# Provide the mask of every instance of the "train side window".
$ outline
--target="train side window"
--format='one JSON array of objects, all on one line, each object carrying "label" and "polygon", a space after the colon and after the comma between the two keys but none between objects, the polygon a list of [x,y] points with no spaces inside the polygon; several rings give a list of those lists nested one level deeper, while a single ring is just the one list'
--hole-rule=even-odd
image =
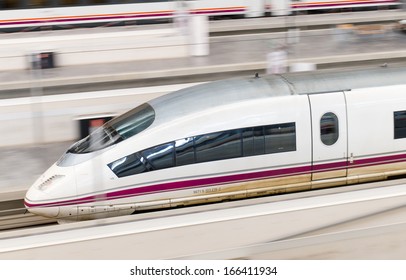
[{"label": "train side window", "polygon": [[51,4],[49,0],[28,0],[28,6],[31,8],[40,8],[52,6],[49,4]]},{"label": "train side window", "polygon": [[240,157],[242,156],[241,143],[241,132],[238,128],[237,130],[231,130],[213,133],[208,134],[195,137],[196,162],[206,162]]},{"label": "train side window", "polygon": [[322,143],[329,146],[335,144],[337,141],[339,137],[339,125],[338,118],[334,113],[330,112],[324,114],[321,118],[320,123],[320,135]]},{"label": "train side window", "polygon": [[0,2],[0,7],[2,10],[5,9],[16,9],[21,7],[21,5],[20,0],[4,0]]},{"label": "train side window", "polygon": [[142,155],[152,167],[153,170],[158,170],[173,167],[174,165],[174,143],[172,142],[168,143],[151,148],[145,150],[141,152]]},{"label": "train side window", "polygon": [[[160,2],[165,2],[174,1],[172,0],[109,0],[112,1],[120,3],[135,3],[133,2],[139,3],[143,3]],[[189,1],[191,0],[187,0],[185,1]]]},{"label": "train side window", "polygon": [[82,4],[82,0],[59,0],[59,3],[57,3],[61,6],[78,6]]},{"label": "train side window", "polygon": [[406,138],[406,111],[398,111],[394,112],[394,139],[397,139]]},{"label": "train side window", "polygon": [[194,143],[194,139],[193,137],[189,137],[187,138],[186,138],[175,141],[175,154],[176,166],[180,166],[184,165],[193,164],[195,163],[195,154]]},{"label": "train side window", "polygon": [[110,126],[119,134],[122,139],[126,139],[131,137],[143,131],[149,127],[153,123],[155,119],[155,111],[149,104],[145,103],[125,113],[124,114],[113,119],[107,123]]},{"label": "train side window", "polygon": [[264,130],[262,126],[260,127],[254,127],[253,130],[253,138],[254,154],[252,155],[261,155],[265,154],[265,147]]},{"label": "train side window", "polygon": [[87,2],[91,5],[95,5],[108,4],[110,3],[110,0],[90,0]]},{"label": "train side window", "polygon": [[241,130],[242,142],[242,152],[244,157],[251,156],[255,155],[254,150],[254,145],[253,128],[245,128]]},{"label": "train side window", "polygon": [[264,142],[263,127],[261,126],[259,127],[254,127],[244,128],[241,130],[242,142],[242,156],[247,157],[249,156],[262,155],[264,154]]},{"label": "train side window", "polygon": [[251,156],[291,151],[296,151],[296,138],[295,123],[285,123],[273,125],[238,129],[217,132],[185,138],[153,147],[127,156],[108,164],[110,168],[118,177],[122,177],[139,174],[144,172],[197,163],[214,161],[234,158]]},{"label": "train side window", "polygon": [[142,173],[148,171],[146,164],[145,158],[143,158],[139,153],[136,153],[129,155],[113,162],[109,164],[108,165],[111,170],[115,173],[117,177],[122,177],[134,175]]},{"label": "train side window", "polygon": [[270,125],[264,127],[265,143],[265,154],[276,153],[294,151],[296,150],[296,138],[295,123],[284,123],[282,124]]}]

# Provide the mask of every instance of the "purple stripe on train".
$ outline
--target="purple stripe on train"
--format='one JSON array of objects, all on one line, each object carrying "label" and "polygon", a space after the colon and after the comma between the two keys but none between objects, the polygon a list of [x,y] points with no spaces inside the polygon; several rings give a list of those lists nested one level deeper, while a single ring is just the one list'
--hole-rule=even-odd
[{"label": "purple stripe on train", "polygon": [[[24,20],[20,21],[0,22],[0,26],[20,25],[41,24],[55,24],[79,22],[103,21],[107,21],[109,20],[113,21],[122,20],[130,20],[146,18],[159,17],[170,17],[174,16],[174,12],[164,12],[160,13],[144,13],[128,15],[121,15],[101,16],[91,17],[59,18],[52,18],[41,20]],[[235,9],[213,10],[202,10],[192,11],[191,14],[207,14],[232,13],[240,13],[246,10],[242,8],[240,9]]]},{"label": "purple stripe on train", "polygon": [[400,2],[396,0],[383,0],[381,1],[373,1],[363,2],[365,1],[359,2],[355,1],[350,3],[346,2],[335,2],[327,3],[323,2],[323,4],[293,4],[291,8],[296,9],[321,8],[326,8],[344,6],[346,7],[358,5],[356,6],[363,6],[381,4],[399,4],[400,6]]},{"label": "purple stripe on train", "polygon": [[406,154],[397,154],[399,155],[384,156],[372,158],[360,159],[356,159],[352,164],[348,161],[341,161],[323,164],[292,167],[281,169],[238,174],[214,177],[164,183],[138,187],[110,192],[104,194],[92,195],[80,198],[56,202],[44,203],[33,203],[25,201],[26,207],[41,207],[64,206],[87,203],[97,201],[102,197],[106,200],[111,200],[125,198],[142,195],[179,190],[183,190],[223,184],[231,184],[241,182],[247,182],[256,180],[267,179],[289,176],[295,176],[305,174],[309,174],[313,172],[320,172],[340,170],[370,166],[385,164],[396,163],[406,161]]}]

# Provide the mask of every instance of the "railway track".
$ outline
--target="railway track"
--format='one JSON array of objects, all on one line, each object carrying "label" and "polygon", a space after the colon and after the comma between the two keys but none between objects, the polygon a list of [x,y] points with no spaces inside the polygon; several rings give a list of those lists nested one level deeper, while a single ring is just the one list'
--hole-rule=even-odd
[{"label": "railway track", "polygon": [[32,213],[27,212],[23,204],[23,199],[18,199],[14,200],[4,201],[0,202],[0,231],[17,229],[20,228],[24,228],[41,225],[56,223],[56,220],[46,218],[31,214]]},{"label": "railway track", "polygon": [[[323,195],[343,193],[358,190],[364,190],[406,184],[406,178],[353,185],[341,187],[335,187],[302,192],[292,193],[254,198],[245,199],[225,202],[201,205],[177,208],[166,210],[147,211],[129,216],[123,216],[111,218],[99,219],[97,222],[89,221],[68,224],[77,227],[88,227],[94,224],[101,224],[105,225],[140,220],[145,220],[173,216],[196,213],[202,212],[206,212],[244,206],[256,205],[266,203],[292,200],[302,198],[314,197]],[[34,227],[39,227],[49,225],[57,225],[57,220],[45,218],[31,214],[25,211],[25,208],[14,208],[0,211],[0,232],[13,230],[18,235],[18,231]],[[69,225],[61,225],[62,228]],[[23,203],[22,199],[18,202]]]},{"label": "railway track", "polygon": [[[129,259],[274,259],[315,259],[359,259],[404,258],[404,234],[405,225],[404,214],[405,180],[353,186],[282,196],[278,196],[178,209],[168,211],[150,212],[137,215],[22,230],[9,231],[0,234],[1,250],[0,258],[5,259]],[[196,231],[199,235],[196,243]]]},{"label": "railway track", "polygon": [[0,231],[7,230],[12,230],[22,228],[26,228],[36,226],[52,224],[56,224],[56,220],[54,220],[34,215],[29,213],[24,213],[26,214],[21,214],[9,215],[1,217],[0,218]]}]

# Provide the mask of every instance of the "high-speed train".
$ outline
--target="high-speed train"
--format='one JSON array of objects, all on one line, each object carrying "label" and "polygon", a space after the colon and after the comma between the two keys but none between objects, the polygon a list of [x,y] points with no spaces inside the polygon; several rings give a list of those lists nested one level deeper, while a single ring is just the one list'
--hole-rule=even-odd
[{"label": "high-speed train", "polygon": [[202,14],[210,16],[221,16],[230,15],[248,17],[259,17],[269,13],[274,16],[290,14],[298,11],[303,12],[317,10],[357,9],[368,8],[392,7],[397,8],[402,4],[402,0],[281,0],[2,0],[0,4],[0,30],[27,30],[31,28],[55,26],[64,28],[75,25],[103,25],[121,22],[126,22],[148,20],[171,19],[178,16],[180,12],[186,11],[190,14]]},{"label": "high-speed train", "polygon": [[307,190],[385,179],[406,174],[406,67],[388,67],[375,69],[334,72],[309,72],[231,79],[202,84],[171,93],[149,101],[111,120],[85,138],[76,143],[30,187],[25,198],[25,206],[32,213],[57,219],[63,222],[131,214],[141,210],[156,209]]}]

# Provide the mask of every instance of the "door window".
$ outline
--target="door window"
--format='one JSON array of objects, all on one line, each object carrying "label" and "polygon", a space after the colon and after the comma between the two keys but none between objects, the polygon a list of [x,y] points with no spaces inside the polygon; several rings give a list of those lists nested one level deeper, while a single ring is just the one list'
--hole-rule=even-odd
[{"label": "door window", "polygon": [[322,143],[328,146],[332,145],[336,143],[339,137],[339,127],[338,120],[337,116],[333,113],[332,112],[328,112],[323,115],[320,121],[320,135]]}]

